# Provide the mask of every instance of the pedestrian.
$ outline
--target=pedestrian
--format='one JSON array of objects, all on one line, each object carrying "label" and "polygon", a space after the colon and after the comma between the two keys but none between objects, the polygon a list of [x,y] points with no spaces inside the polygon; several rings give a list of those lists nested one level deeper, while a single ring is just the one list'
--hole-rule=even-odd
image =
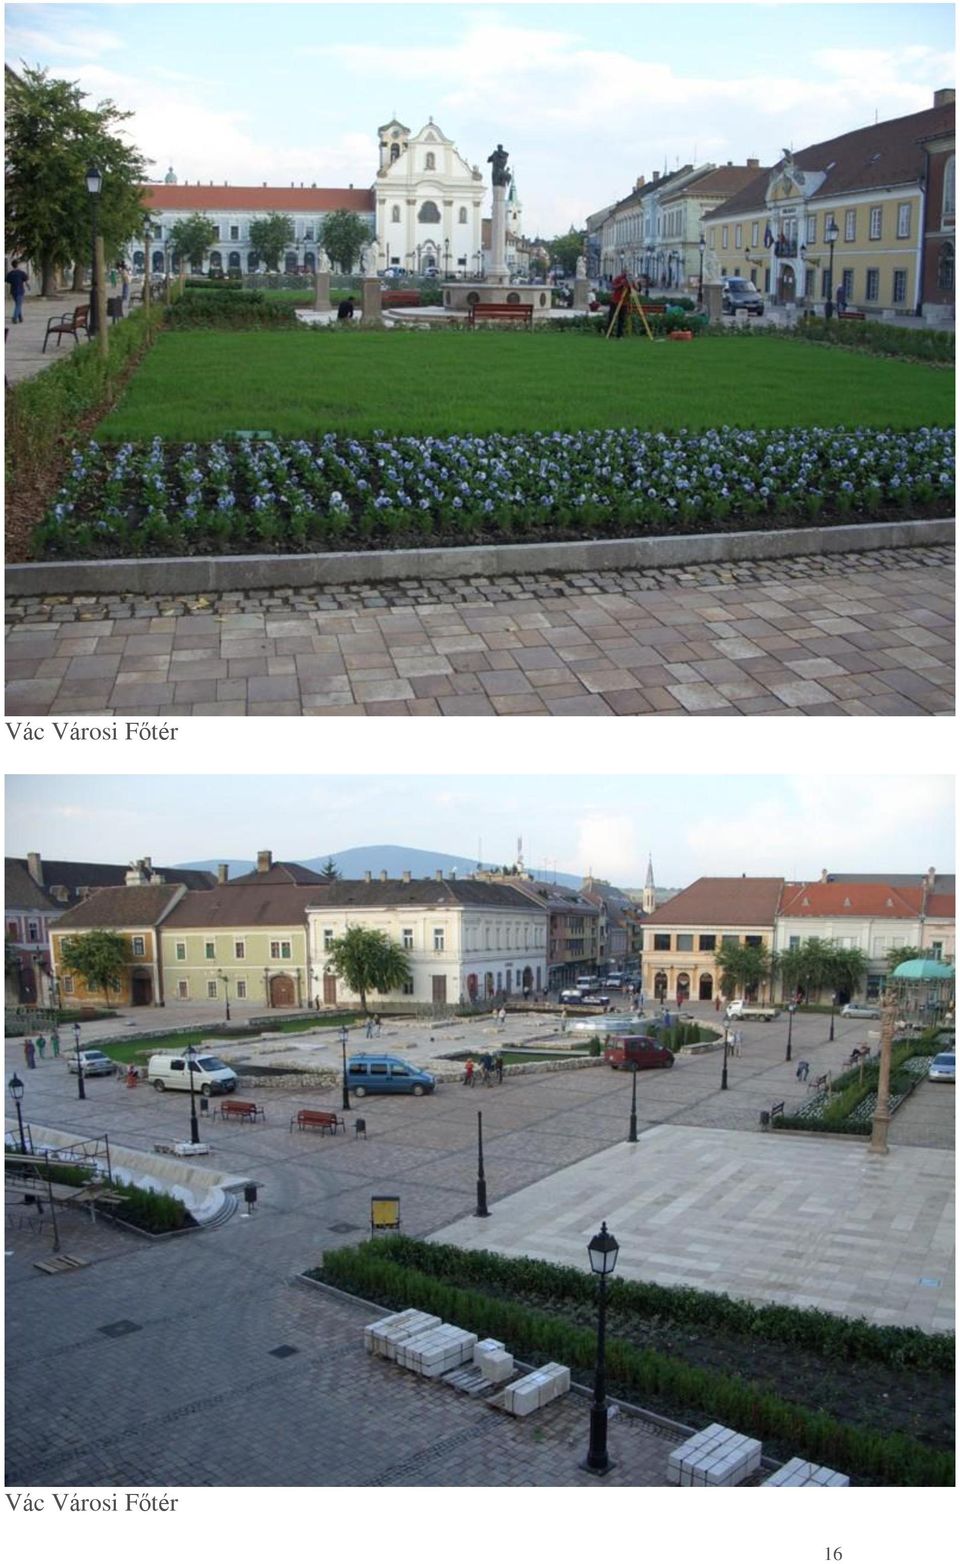
[{"label": "pedestrian", "polygon": [[721,1002],[719,994],[715,998],[714,1005],[715,1003],[715,1011],[719,1013]]},{"label": "pedestrian", "polygon": [[474,1085],[474,1061],[472,1056],[468,1056],[465,1067],[465,1073],[464,1084],[470,1087]]},{"label": "pedestrian", "polygon": [[354,317],[354,301],[352,295],[346,299],[341,301],[337,310],[337,321],[352,320]]},{"label": "pedestrian", "polygon": [[12,323],[23,323],[22,310],[24,295],[29,286],[28,274],[22,269],[19,261],[15,260],[11,269],[6,275],[5,282],[9,286],[13,304]]},{"label": "pedestrian", "polygon": [[376,1038],[380,1038],[381,1028],[381,1019],[378,1013],[374,1018],[374,1034]]},{"label": "pedestrian", "polygon": [[613,279],[611,297],[608,314],[607,329],[607,336],[615,326],[615,335],[619,338],[623,336],[624,324],[624,319],[629,307],[629,299],[630,285],[629,278],[625,272],[619,274]]},{"label": "pedestrian", "polygon": [[116,265],[110,268],[109,277],[110,287],[115,288],[117,284],[118,276]]},{"label": "pedestrian", "polygon": [[52,1057],[56,1060],[60,1055],[60,1050],[59,1035],[56,1029],[52,1029],[50,1041],[51,1043]]},{"label": "pedestrian", "polygon": [[505,1025],[507,1017],[507,1012],[505,1006],[502,1005],[498,1013],[498,1025],[501,1030]]},{"label": "pedestrian", "polygon": [[802,1059],[798,1061],[796,1072],[796,1078],[798,1081],[805,1082],[809,1074],[809,1063]]},{"label": "pedestrian", "polygon": [[560,1031],[560,1035],[562,1036],[566,1034],[567,1026],[567,1013],[565,1009],[561,1012]]},{"label": "pedestrian", "polygon": [[846,304],[846,291],[842,281],[836,290],[836,309],[838,316],[842,316],[845,310]]},{"label": "pedestrian", "polygon": [[495,1065],[498,1084],[502,1084],[504,1067],[504,1064],[502,1052],[498,1051],[495,1060]]},{"label": "pedestrian", "polygon": [[130,294],[130,275],[129,270],[125,262],[122,262],[120,268],[121,290],[121,298],[124,306],[128,303]]},{"label": "pedestrian", "polygon": [[366,1023],[365,1034],[368,1041],[373,1037],[374,1020],[373,1016],[369,1016]]},{"label": "pedestrian", "polygon": [[27,1068],[31,1070],[36,1068],[35,1054],[36,1052],[34,1042],[29,1038],[25,1040],[24,1049],[26,1064]]},{"label": "pedestrian", "polygon": [[46,1040],[45,1036],[42,1034],[38,1036],[36,1045],[38,1054],[41,1061],[45,1058]]}]

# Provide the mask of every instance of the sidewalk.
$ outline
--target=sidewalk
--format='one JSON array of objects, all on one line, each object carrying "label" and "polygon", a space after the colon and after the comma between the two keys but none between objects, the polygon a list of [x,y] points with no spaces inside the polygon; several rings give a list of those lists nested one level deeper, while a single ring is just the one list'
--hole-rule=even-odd
[{"label": "sidewalk", "polygon": [[[5,347],[5,375],[10,386],[35,377],[53,364],[68,356],[78,343],[68,335],[58,340],[53,337],[48,341],[46,353],[42,351],[47,322],[53,317],[71,313],[77,307],[89,303],[89,289],[81,292],[63,291],[49,298],[28,293],[24,300],[22,324],[11,325],[12,303],[7,297],[5,319],[7,329]],[[134,306],[128,304],[127,311],[140,306],[139,295],[141,280],[137,279],[136,289],[138,297]],[[120,288],[108,289],[108,295],[120,296]],[[88,340],[81,332],[79,340],[82,345]]]}]

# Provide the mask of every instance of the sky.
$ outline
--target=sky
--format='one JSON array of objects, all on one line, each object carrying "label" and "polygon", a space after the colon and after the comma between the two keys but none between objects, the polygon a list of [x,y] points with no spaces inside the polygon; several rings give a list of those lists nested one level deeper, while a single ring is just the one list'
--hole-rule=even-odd
[{"label": "sky", "polygon": [[128,128],[160,179],[171,162],[182,181],[369,186],[376,174],[378,127],[395,114],[415,133],[432,117],[470,163],[482,166],[497,141],[511,153],[527,236],[552,237],[629,193],[636,178],[689,163],[741,163],[753,155],[769,166],[783,154],[859,126],[931,107],[934,89],[954,85],[954,7],[923,4],[566,4],[468,4],[257,4],[11,4],[6,7],[6,62],[42,67],[134,112]]},{"label": "sky", "polygon": [[201,860],[254,859],[258,850],[271,849],[275,859],[306,859],[368,844],[401,845],[497,862],[514,862],[519,836],[528,868],[598,876],[628,887],[642,886],[650,852],[658,886],[679,888],[701,875],[782,875],[788,879],[817,879],[822,868],[870,873],[954,872],[953,778],[945,776],[426,776],[273,777],[21,776],[7,779],[6,854],[21,857],[34,850],[46,858],[120,863],[147,856],[170,866]]}]

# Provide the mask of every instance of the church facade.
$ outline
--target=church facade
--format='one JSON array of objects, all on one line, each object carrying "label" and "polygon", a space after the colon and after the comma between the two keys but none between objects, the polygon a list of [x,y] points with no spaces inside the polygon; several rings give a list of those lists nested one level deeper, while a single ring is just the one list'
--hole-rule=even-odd
[{"label": "church facade", "polygon": [[379,268],[398,267],[417,274],[434,266],[442,275],[472,276],[483,270],[482,216],[486,187],[478,165],[470,166],[432,118],[415,136],[395,118],[378,129],[379,167],[374,187]]}]

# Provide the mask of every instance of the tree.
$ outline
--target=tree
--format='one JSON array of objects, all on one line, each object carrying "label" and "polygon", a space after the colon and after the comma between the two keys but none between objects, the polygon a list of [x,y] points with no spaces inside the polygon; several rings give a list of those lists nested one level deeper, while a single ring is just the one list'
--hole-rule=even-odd
[{"label": "tree", "polygon": [[401,947],[391,940],[384,932],[355,926],[348,929],[343,937],[333,941],[326,955],[329,965],[359,997],[363,1013],[367,1014],[366,994],[372,990],[382,994],[402,987],[410,978],[409,964]]},{"label": "tree", "polygon": [[132,116],[107,99],[92,108],[84,107],[85,94],[73,83],[48,78],[45,70],[24,67],[19,75],[8,74],[6,114],[6,194],[7,252],[28,258],[41,275],[43,295],[55,292],[57,270],[92,254],[91,204],[85,181],[86,168],[95,163],[103,177],[97,224],[108,258],[144,229],[143,185],[148,167],[141,153],[114,131]]},{"label": "tree", "polygon": [[108,990],[118,982],[126,967],[129,953],[126,942],[120,934],[107,930],[92,930],[87,933],[63,940],[61,947],[61,965],[68,971],[82,977],[88,989],[101,988],[105,999],[109,998]]},{"label": "tree", "polygon": [[720,971],[720,988],[725,997],[732,998],[739,987],[745,995],[754,992],[769,978],[772,963],[770,952],[762,942],[757,946],[721,944],[715,954],[715,962]]},{"label": "tree", "polygon": [[338,881],[342,878],[341,874],[335,862],[332,857],[328,857],[327,861],[321,866],[320,872],[328,882]]},{"label": "tree", "polygon": [[577,261],[584,251],[585,231],[578,232],[571,226],[569,232],[547,242],[551,265],[556,270],[561,270],[568,275],[575,273]]},{"label": "tree", "polygon": [[274,211],[250,223],[250,240],[259,260],[263,261],[269,271],[280,271],[281,257],[287,246],[293,242],[295,235],[294,224],[288,216]]},{"label": "tree", "polygon": [[909,961],[932,957],[931,951],[909,946],[892,948],[887,954],[887,969],[891,974],[900,964]]},{"label": "tree", "polygon": [[839,991],[855,992],[862,984],[869,963],[862,950],[839,947],[835,942],[813,936],[805,940],[792,950],[782,952],[777,956],[776,964],[785,992],[793,993],[801,989],[806,997],[820,997],[824,989],[832,993]]},{"label": "tree", "polygon": [[201,213],[197,212],[180,219],[172,226],[170,237],[177,255],[188,260],[193,268],[202,266],[205,253],[217,239],[218,230],[213,221]]},{"label": "tree", "polygon": [[358,214],[340,209],[327,216],[322,226],[322,245],[331,261],[344,273],[350,273],[364,248],[371,242],[372,236],[369,226]]}]

